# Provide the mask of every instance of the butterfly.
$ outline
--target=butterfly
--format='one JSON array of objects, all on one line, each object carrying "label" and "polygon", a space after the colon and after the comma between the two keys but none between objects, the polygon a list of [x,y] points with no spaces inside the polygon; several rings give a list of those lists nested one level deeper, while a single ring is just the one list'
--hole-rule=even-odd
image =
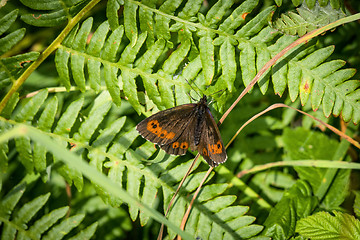
[{"label": "butterfly", "polygon": [[227,155],[218,127],[213,117],[207,104],[207,97],[204,95],[199,102],[181,105],[165,110],[159,112],[141,121],[136,127],[137,130],[142,137],[158,145],[167,153],[173,155],[184,155],[189,147],[193,151],[197,150],[200,153],[210,166],[214,167],[221,163],[224,163],[227,159]]}]

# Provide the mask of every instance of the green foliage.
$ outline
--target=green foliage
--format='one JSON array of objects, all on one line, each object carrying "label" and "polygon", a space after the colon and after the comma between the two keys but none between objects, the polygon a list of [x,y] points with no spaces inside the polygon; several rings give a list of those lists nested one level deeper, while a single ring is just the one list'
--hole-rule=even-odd
[{"label": "green foliage", "polygon": [[[47,203],[50,197],[50,193],[38,196],[22,205],[21,200],[26,190],[26,183],[22,183],[17,185],[6,194],[2,192],[3,196],[0,203],[1,210],[0,215],[0,221],[2,229],[1,239],[60,239],[69,234],[70,231],[79,227],[79,225],[86,215],[82,214],[78,214],[67,218],[64,217],[69,210],[68,206],[55,209],[47,213],[42,210]],[[72,239],[91,239],[97,227],[97,223],[93,223],[92,225],[73,236]]]},{"label": "green foliage", "polygon": [[29,13],[23,14],[20,18],[26,23],[34,26],[43,27],[52,27],[64,24],[65,23],[79,12],[79,10],[83,8],[88,1],[80,0],[69,0],[61,2],[62,1],[41,1],[21,0],[21,3],[33,10]]},{"label": "green foliage", "polygon": [[339,19],[344,17],[345,13],[332,7],[332,6],[324,4],[324,1],[321,1],[321,5],[315,1],[306,1],[307,4],[310,4],[311,8],[310,8],[305,4],[300,7],[296,9],[298,13],[290,12],[281,15],[281,18],[278,18],[274,23],[273,27],[287,34],[292,35],[296,35],[302,36],[309,32],[326,25]]},{"label": "green foliage", "polygon": [[[27,52],[29,53],[20,54],[15,56],[0,58],[0,89],[9,84],[22,74],[25,69],[29,64],[28,63],[37,59],[40,53],[34,52]],[[15,21],[18,15],[18,10],[14,10],[1,17],[0,22],[0,45],[1,47],[0,52],[0,56],[7,52],[12,48],[24,37],[25,33],[25,28],[18,29],[7,34],[11,26]]]},{"label": "green foliage", "polygon": [[304,181],[300,180],[295,184],[286,192],[285,192],[283,197],[270,212],[269,215],[264,224],[265,226],[264,234],[275,239],[287,239],[294,235],[297,221],[311,214],[318,204],[318,199],[314,196],[312,196],[311,187]]},{"label": "green foliage", "polygon": [[332,215],[326,212],[320,212],[299,221],[296,230],[297,232],[305,237],[313,239],[358,239],[360,236],[360,221],[352,216],[348,214],[334,211]]},{"label": "green foliage", "polygon": [[[138,136],[135,126],[142,118],[160,110],[195,101],[203,94],[210,95],[213,101],[210,108],[217,119],[252,80],[265,64],[300,36],[346,16],[341,0],[274,1],[279,9],[270,1],[247,0],[240,2],[231,0],[213,1],[164,0],[160,1],[110,0],[106,1],[88,0],[40,1],[22,0],[0,8],[0,177],[1,188],[0,225],[2,239],[91,239],[122,239],[128,235],[135,239],[155,239],[159,231],[158,214],[164,214],[171,199],[193,160],[195,153],[189,151],[186,156],[169,156]],[[341,212],[351,189],[349,169],[318,168],[315,160],[351,161],[348,151],[350,144],[329,132],[317,132],[313,121],[300,117],[291,110],[276,110],[256,120],[240,134],[228,149],[229,160],[210,174],[193,205],[184,230],[191,237],[205,239],[299,239],[307,237],[317,239],[357,236],[359,228],[358,220]],[[341,34],[335,31],[296,46],[261,76],[257,84],[231,113],[220,128],[225,144],[231,138],[242,123],[274,102],[282,102],[310,113],[337,127],[341,120],[360,123],[359,84],[356,69],[350,68],[355,58],[346,65],[347,55],[340,52],[332,37],[342,38],[344,48],[353,47],[351,39],[343,39]],[[167,217],[167,238],[173,239],[194,194],[209,167],[200,159],[180,190]],[[314,160],[315,167],[298,166],[274,169],[237,179],[237,172],[257,165],[284,160]],[[98,176],[90,176],[79,167],[84,161],[89,165],[125,194],[119,195],[100,182]],[[43,180],[12,187],[9,176],[19,179],[35,178]],[[354,25],[338,26],[340,31],[356,32]],[[359,195],[355,193],[354,213],[359,217]],[[347,135],[358,134],[356,126],[349,124]],[[346,233],[342,227],[346,222],[354,226]],[[99,219],[96,224],[86,219],[89,214],[92,219]],[[67,156],[75,162],[67,162],[63,156]],[[37,134],[50,141],[42,142]],[[52,193],[39,192],[49,188]],[[133,202],[124,196],[132,196]]]},{"label": "green foliage", "polygon": [[[284,143],[284,147],[287,152],[290,159],[295,160],[307,159],[318,160],[324,159],[333,160],[342,160],[344,157],[348,148],[348,144],[341,144],[335,140],[331,139],[320,133],[307,131],[301,128],[294,129],[296,130],[285,129],[283,137]],[[315,194],[320,199],[322,199],[322,207],[328,210],[335,209],[341,205],[347,195],[350,182],[350,171],[346,169],[341,170],[331,169],[325,169],[309,167],[295,167],[295,169],[299,175],[300,179],[306,180],[310,183]]]},{"label": "green foliage", "polygon": [[356,195],[355,200],[354,207],[354,211],[357,217],[359,217],[360,215],[360,196],[359,192],[355,192],[355,197]]}]

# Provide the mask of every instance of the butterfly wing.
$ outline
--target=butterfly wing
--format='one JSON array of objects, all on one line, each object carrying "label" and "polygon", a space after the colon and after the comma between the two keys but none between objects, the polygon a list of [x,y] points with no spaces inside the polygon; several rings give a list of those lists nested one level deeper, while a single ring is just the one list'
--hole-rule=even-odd
[{"label": "butterfly wing", "polygon": [[186,130],[191,126],[192,126],[195,118],[193,117],[196,113],[194,110],[197,104],[185,104],[176,107],[161,111],[145,119],[138,124],[136,128],[142,137],[150,141],[159,145],[165,151],[170,154],[177,155],[184,155],[189,147],[195,149],[194,143],[191,140],[192,131]]},{"label": "butterfly wing", "polygon": [[[185,155],[189,146],[192,151],[196,150],[196,147],[194,139],[194,135],[197,117],[192,117],[186,120],[188,121],[188,122],[186,126],[184,126],[182,133],[176,139],[176,140],[170,143],[164,145],[160,145],[161,148],[166,152],[173,155]],[[196,114],[195,110],[193,114]]]},{"label": "butterfly wing", "polygon": [[225,148],[217,125],[215,121],[208,108],[207,108],[205,112],[205,119],[202,124],[202,133],[198,147],[198,152],[200,153],[210,166],[214,167],[221,163],[225,162],[227,160],[227,156]]}]

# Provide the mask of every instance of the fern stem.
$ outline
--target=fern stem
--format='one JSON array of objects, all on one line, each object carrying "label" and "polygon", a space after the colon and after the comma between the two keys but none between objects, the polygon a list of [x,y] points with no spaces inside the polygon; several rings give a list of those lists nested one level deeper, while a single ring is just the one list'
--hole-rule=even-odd
[{"label": "fern stem", "polygon": [[8,92],[2,100],[0,104],[0,114],[4,108],[11,97],[23,84],[27,78],[31,75],[32,72],[36,70],[43,61],[54,51],[59,47],[61,43],[70,32],[77,23],[81,20],[83,16],[93,8],[100,0],[91,0],[74,18],[70,19],[67,25],[55,40],[51,43],[49,47],[44,50],[37,60],[32,63],[24,72],[14,83]]},{"label": "fern stem", "polygon": [[355,169],[359,170],[360,169],[360,165],[359,163],[349,162],[340,161],[324,160],[295,160],[293,161],[286,161],[274,162],[256,166],[250,169],[244,170],[242,171],[237,174],[238,177],[242,177],[247,174],[253,173],[265,170],[270,168],[282,166],[293,166],[310,167],[327,168],[348,169]]}]

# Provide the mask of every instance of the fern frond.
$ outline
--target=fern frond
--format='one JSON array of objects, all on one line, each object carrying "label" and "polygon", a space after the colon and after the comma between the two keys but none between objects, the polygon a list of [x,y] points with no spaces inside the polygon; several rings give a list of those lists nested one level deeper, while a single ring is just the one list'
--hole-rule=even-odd
[{"label": "fern frond", "polygon": [[[9,85],[13,81],[24,71],[29,62],[33,61],[37,59],[40,53],[34,52],[29,52],[27,53],[21,54],[14,56],[2,58],[0,60],[0,89],[5,86]],[[14,10],[7,14],[0,19],[0,35],[3,36],[0,40],[0,55],[3,55],[7,52],[19,42],[24,37],[25,33],[25,28],[18,29],[8,34],[5,34],[9,29],[16,19],[18,15],[18,10]]]},{"label": "fern frond", "polygon": [[[0,204],[1,208],[0,213],[0,221],[2,225],[1,239],[17,239],[21,240],[36,239],[55,239],[54,237],[64,236],[68,234],[69,230],[78,227],[85,215],[77,215],[61,220],[65,216],[69,209],[68,207],[64,207],[56,209],[44,215],[40,211],[48,201],[50,196],[50,193],[39,196],[26,203],[21,206],[17,206],[26,189],[26,184],[19,184],[12,189],[1,199]],[[79,232],[77,236],[84,236],[84,239],[89,239],[93,236],[96,229],[97,223],[93,223],[89,228]]]},{"label": "fern frond", "polygon": [[[131,8],[133,13],[147,12],[147,21],[151,15],[155,16],[149,25],[156,27],[152,29],[146,28],[149,36],[160,36],[168,41],[169,37],[168,28],[174,33],[178,33],[178,38],[182,45],[187,44],[186,39],[191,41],[191,49],[187,52],[192,54],[188,65],[200,61],[200,69],[195,71],[194,81],[202,88],[212,85],[208,91],[218,90],[225,86],[230,93],[238,88],[235,81],[237,71],[241,71],[242,80],[246,86],[254,77],[259,69],[282,49],[296,39],[290,36],[282,36],[275,43],[274,40],[279,37],[279,33],[270,27],[266,27],[268,19],[274,9],[271,7],[261,12],[247,23],[244,17],[256,7],[257,1],[247,0],[228,15],[224,11],[232,6],[233,1],[221,1],[213,5],[205,15],[198,13],[198,20],[194,16],[198,6],[196,2],[186,2],[183,8],[175,18],[166,15],[167,11],[173,13],[178,4],[172,5],[166,2],[156,10],[153,5],[149,6],[133,1],[125,4],[135,4],[139,6],[139,10],[135,7]],[[315,68],[325,63],[329,55],[324,54],[329,48],[320,49],[314,52],[314,47],[311,45],[307,47],[298,48],[296,58],[285,58],[289,61],[285,66],[281,64],[275,65],[272,71],[267,72],[258,83],[263,94],[267,91],[270,79],[272,80],[276,94],[282,95],[288,85],[291,100],[295,101],[299,94],[304,105],[311,94],[313,110],[317,110],[320,104],[323,104],[324,113],[327,117],[332,113],[336,115],[342,114],[345,121],[352,119],[354,123],[359,122],[356,88],[357,89],[356,81],[349,81],[351,70],[344,70],[348,75],[342,74],[341,78],[344,85],[332,80],[339,77],[334,72],[338,69],[334,66],[328,69],[326,83],[322,82],[321,76],[311,76],[322,83],[316,82],[313,89],[312,82],[306,81],[308,74],[318,74]],[[315,27],[329,23],[345,16],[341,10],[334,10],[339,8],[338,4],[324,6],[325,2],[321,2],[321,4],[305,11],[305,6],[299,8],[300,14],[307,22],[316,23]],[[125,25],[125,32],[128,32],[127,37],[132,41],[134,33],[130,36],[130,32],[136,28]],[[148,94],[150,99],[158,101],[157,93],[152,90]],[[314,18],[316,12],[326,13],[320,22]],[[182,90],[175,86],[175,99],[182,104],[182,98],[177,98],[176,94]],[[236,61],[237,57],[236,48],[240,50],[239,57],[240,69],[237,69]],[[168,96],[172,92],[162,92],[160,88],[164,79],[159,79],[159,85],[160,93],[164,93]],[[167,99],[161,99],[165,102],[170,101],[167,107],[173,106],[172,97]],[[184,70],[177,80],[181,81],[186,78]],[[187,16],[185,11],[190,6],[194,7]],[[165,16],[176,21],[172,26]],[[317,58],[308,66],[310,57]],[[196,33],[198,39],[197,41],[192,33]],[[199,52],[198,56],[194,55],[195,51]],[[143,25],[140,19],[139,26]],[[219,67],[215,69],[216,62]],[[313,53],[311,57],[306,55]],[[168,84],[167,89],[172,85]],[[155,29],[160,29],[158,33]]]},{"label": "fern frond", "polygon": [[[123,28],[122,26],[112,32],[105,41],[104,37],[109,29],[108,22],[104,22],[95,32],[88,47],[85,49],[86,40],[91,28],[92,22],[91,18],[84,22],[80,28],[75,28],[64,42],[64,46],[60,46],[56,54],[56,59],[57,69],[62,80],[67,89],[71,87],[68,63],[70,60],[70,65],[75,84],[83,91],[85,91],[85,64],[87,64],[88,75],[91,77],[90,84],[97,92],[100,88],[100,67],[104,65],[104,79],[106,86],[116,104],[121,104],[120,90],[125,89],[124,94],[135,109],[140,113],[143,110],[139,103],[135,79],[139,74],[144,78],[145,86],[152,93],[159,92],[168,97],[164,102],[168,104],[167,106],[173,106],[174,102],[171,98],[171,88],[175,81],[169,80],[170,85],[162,81],[158,91],[152,86],[155,76],[151,76],[149,72],[162,52],[161,48],[164,42],[160,40],[139,58],[137,56],[147,36],[146,33],[139,35],[136,42],[128,45],[122,52],[120,58],[118,53],[123,33]],[[164,62],[163,71],[160,70],[157,74],[160,78],[164,79],[165,77],[169,79],[168,75],[173,74],[177,69],[178,64],[180,63],[179,58],[185,58],[189,48],[189,46],[184,45],[175,51],[169,59]],[[152,95],[155,102],[157,97]],[[120,69],[121,75],[117,75]]]},{"label": "fern frond", "polygon": [[[108,174],[110,178],[128,191],[133,196],[135,196],[153,207],[160,192],[164,193],[165,207],[174,193],[174,189],[191,164],[192,160],[183,163],[174,167],[171,167],[178,158],[172,156],[166,159],[163,152],[159,152],[155,158],[156,164],[148,164],[140,160],[145,156],[151,156],[156,150],[148,142],[138,148],[136,152],[130,149],[126,149],[125,160],[119,161],[115,158],[111,157],[109,162],[105,163],[104,166],[109,169]],[[244,216],[248,207],[230,206],[236,200],[236,196],[220,195],[228,188],[228,184],[218,185],[218,184],[206,186],[200,196],[199,203],[194,206],[195,216],[191,215],[190,216],[186,231],[193,232],[196,236],[200,236],[205,239],[209,236],[210,232],[216,232],[223,236],[226,240],[228,236],[249,238],[257,234],[262,230],[261,226],[251,224],[256,219],[249,216]],[[169,220],[179,225],[181,220],[179,217],[184,213],[189,200],[185,195],[194,191],[205,174],[205,172],[198,172],[190,175],[184,184],[184,189],[169,214]],[[129,210],[130,216],[134,221],[139,216],[142,225],[148,224],[149,216],[143,212],[139,212],[139,207],[135,204],[129,204]],[[108,202],[114,206],[118,206],[121,202],[104,191],[99,189],[98,193]],[[120,157],[125,150],[123,145],[116,144],[108,150],[113,154]],[[246,208],[246,210],[240,211],[230,217],[225,217],[224,212],[230,212],[229,208]],[[127,140],[125,144],[129,145],[137,135],[131,131],[123,138]],[[175,233],[170,231],[170,237],[173,238]],[[231,228],[225,227],[232,222]],[[251,221],[244,221],[250,217]],[[199,166],[198,162],[195,169]],[[125,179],[126,185],[123,184]]]},{"label": "fern frond", "polygon": [[[206,15],[198,14],[198,23],[194,23],[196,10],[200,4],[195,2],[187,2],[178,14],[181,19],[174,18],[176,24],[170,25],[171,15],[180,7],[179,3],[164,2],[158,9],[138,2],[129,0],[124,3],[124,20],[129,24],[121,25],[110,34],[109,25],[106,21],[96,30],[89,44],[86,44],[86,40],[91,31],[92,19],[86,20],[80,28],[76,28],[67,38],[56,54],[57,68],[63,82],[67,89],[71,87],[70,75],[71,71],[75,84],[84,92],[86,84],[85,70],[87,65],[90,87],[99,92],[101,84],[101,66],[104,66],[104,80],[107,88],[116,104],[121,104],[120,90],[138,113],[144,111],[138,100],[138,90],[135,79],[139,76],[142,78],[145,90],[149,97],[159,109],[172,107],[176,104],[191,101],[184,93],[188,88],[184,84],[184,79],[192,79],[202,90],[210,85],[209,92],[225,88],[230,92],[235,91],[238,87],[235,82],[237,72],[241,70],[242,81],[245,85],[249,84],[260,68],[283,48],[293,42],[295,38],[290,36],[283,36],[274,42],[280,33],[265,25],[274,8],[270,7],[261,12],[247,23],[244,17],[256,7],[258,1],[252,0],[246,1],[228,15],[225,11],[233,5],[232,1],[219,2],[211,7]],[[313,45],[303,49],[299,48],[297,58],[289,58],[287,66],[276,66],[272,71],[268,71],[258,83],[263,94],[267,91],[270,79],[272,79],[276,93],[282,95],[288,85],[291,98],[294,102],[299,94],[304,105],[311,94],[306,87],[312,88],[312,82],[306,82],[305,77],[300,73],[307,74],[317,66],[326,61],[329,55],[318,56],[323,52],[327,52],[327,48],[314,52]],[[339,84],[337,91],[340,95],[333,101],[333,87],[328,88],[325,102],[319,94],[311,93],[314,111],[322,102],[327,115],[333,112],[335,116],[342,112],[345,120],[359,121],[356,94],[345,95],[341,93],[342,88]],[[178,48],[164,62],[163,57],[164,52],[170,48],[169,33],[177,33],[181,42]],[[145,26],[142,22],[143,17],[149,21],[150,16],[154,17],[147,25],[156,27],[138,35],[138,27],[135,21],[140,21],[138,26]],[[174,78],[182,61],[186,60],[190,53],[191,55],[186,67],[174,82]],[[307,56],[311,51],[316,59],[309,68],[306,64]],[[114,43],[113,34],[117,35],[116,41],[110,52],[108,48],[109,43]],[[239,58],[240,70],[236,63],[237,56],[236,49],[240,50]],[[316,84],[314,91],[326,91],[319,88],[325,84]],[[138,18],[132,16],[143,11],[145,15]],[[349,91],[354,92],[358,85],[352,84]],[[117,2],[111,1],[108,6],[117,6]],[[185,13],[189,7],[193,7],[192,11]],[[123,38],[123,31],[130,42]],[[348,104],[341,104],[345,99]],[[185,70],[192,69],[191,74]],[[197,34],[197,40],[192,32]],[[149,37],[155,40],[145,40]],[[143,67],[148,60],[146,68]],[[199,55],[194,55],[197,50]],[[140,51],[140,47],[146,50]],[[348,78],[342,78],[347,82]],[[334,102],[334,108],[330,103]],[[145,41],[148,48],[144,46]],[[309,69],[298,69],[304,67]]]},{"label": "fern frond", "polygon": [[[58,136],[55,140],[60,146],[67,147],[70,142],[78,142],[83,144],[79,146],[73,146],[72,150],[81,155],[84,150],[84,144],[88,146],[93,146],[94,150],[90,150],[89,154],[90,162],[102,170],[102,165],[105,158],[104,152],[107,150],[107,145],[111,143],[113,139],[123,126],[125,122],[125,118],[121,118],[114,122],[100,133],[93,142],[92,137],[98,133],[99,126],[103,123],[104,119],[109,113],[112,106],[112,100],[109,92],[103,91],[93,102],[85,118],[80,124],[75,121],[81,117],[81,111],[85,100],[81,97],[71,103],[56,122],[55,121],[58,103],[58,99],[56,97],[46,100],[48,94],[47,90],[43,90],[32,97],[21,101],[11,118],[20,123],[25,123],[34,125],[44,132],[52,133],[53,135]],[[47,181],[47,175],[46,171],[47,165],[46,150],[45,146],[37,144],[33,144],[28,137],[20,137],[15,139],[15,145],[19,155],[19,160],[25,167],[29,173],[33,173],[35,165],[35,171],[41,173],[43,180]],[[70,184],[74,183],[80,191],[83,187],[83,177],[79,172],[72,169],[66,165],[62,165],[58,170]],[[8,143],[1,145],[2,155],[1,164],[7,166]],[[3,124],[0,132],[5,132],[11,127],[4,123]],[[124,148],[123,152],[131,145],[130,141]],[[139,135],[133,133],[133,140]],[[72,129],[76,132],[70,135]],[[34,120],[35,115],[40,116]],[[120,155],[119,159],[124,158]],[[56,157],[53,161],[57,162]]]},{"label": "fern frond", "polygon": [[[15,31],[11,33],[0,39],[0,44],[2,47],[0,50],[0,55],[2,55],[12,48],[15,45],[24,37],[25,33],[25,28],[20,29],[16,30]],[[7,14],[0,19],[0,26],[1,24],[0,31],[0,35],[4,34],[16,20],[18,14],[18,10],[13,10],[13,11]]]},{"label": "fern frond", "polygon": [[[31,122],[45,100],[47,96],[47,90],[42,90],[36,95],[32,98],[24,102],[19,112],[15,113],[14,119],[18,122]],[[32,148],[29,137],[20,137],[15,139],[15,144],[18,150],[20,163],[21,162],[30,174],[33,170],[33,163]]]},{"label": "fern frond", "polygon": [[300,7],[296,9],[298,13],[290,12],[286,14],[282,14],[280,18],[276,19],[273,23],[273,27],[286,34],[293,35],[297,35],[302,36],[311,31],[326,25],[339,19],[345,17],[345,13],[338,8],[334,8],[329,4],[325,6],[323,1],[321,1],[321,5],[317,0],[312,2],[317,4],[309,8],[306,4],[310,2],[308,1],[305,2]]},{"label": "fern frond", "polygon": [[[352,80],[351,77],[357,72],[353,69],[340,69],[345,63],[344,61],[336,60],[328,62],[323,62],[329,57],[333,51],[333,47],[329,47],[320,49],[300,60],[296,67],[292,64],[289,65],[289,74],[291,74],[291,82],[289,82],[289,88],[290,98],[294,101],[299,93],[302,105],[306,104],[311,95],[312,110],[317,110],[320,106],[322,104],[324,115],[328,117],[331,113],[336,116],[341,115],[346,122],[351,120],[355,123],[360,121],[360,107],[358,102],[359,98],[357,88],[360,86],[357,80]],[[306,70],[302,67],[306,65]]]},{"label": "fern frond", "polygon": [[35,26],[42,27],[51,27],[58,26],[64,24],[83,8],[89,0],[72,0],[63,2],[57,1],[41,1],[21,0],[21,3],[30,8],[37,11],[30,13],[22,14],[21,19],[28,24]]}]

